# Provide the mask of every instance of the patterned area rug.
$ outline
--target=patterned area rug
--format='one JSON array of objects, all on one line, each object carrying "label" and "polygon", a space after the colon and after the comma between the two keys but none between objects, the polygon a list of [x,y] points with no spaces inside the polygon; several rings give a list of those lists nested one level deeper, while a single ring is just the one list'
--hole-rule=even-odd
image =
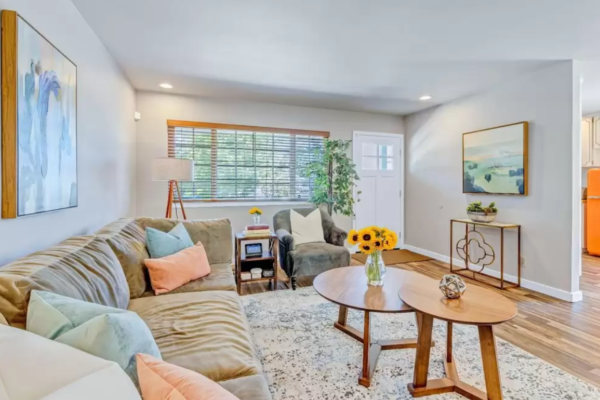
[{"label": "patterned area rug", "polygon": [[[362,362],[362,344],[332,327],[338,313],[338,306],[324,299],[311,288],[270,292],[242,297],[255,342],[259,350],[274,400],[317,399],[331,400],[376,399],[412,399],[405,385],[412,381],[415,353],[414,349],[385,351],[381,353],[371,387],[367,389],[357,384]],[[496,340],[505,399],[583,400],[600,399],[600,390],[497,337]],[[472,326],[454,325],[454,355],[458,365],[458,372],[464,381],[480,389],[485,390],[477,330]],[[372,316],[372,334],[374,339],[391,339],[415,337],[417,333],[413,314],[374,314]],[[437,343],[431,354],[430,378],[442,378],[445,335],[445,325],[437,320],[434,329],[434,339]],[[349,323],[362,331],[363,313],[349,310]],[[426,397],[430,399],[465,399],[456,393]]]}]

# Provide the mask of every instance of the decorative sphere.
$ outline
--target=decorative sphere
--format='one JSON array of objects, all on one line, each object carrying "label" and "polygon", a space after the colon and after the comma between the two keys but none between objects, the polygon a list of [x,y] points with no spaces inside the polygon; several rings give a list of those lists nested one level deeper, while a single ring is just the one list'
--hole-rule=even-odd
[{"label": "decorative sphere", "polygon": [[438,286],[446,298],[453,299],[459,299],[466,290],[466,285],[464,281],[457,275],[454,274],[444,275]]}]

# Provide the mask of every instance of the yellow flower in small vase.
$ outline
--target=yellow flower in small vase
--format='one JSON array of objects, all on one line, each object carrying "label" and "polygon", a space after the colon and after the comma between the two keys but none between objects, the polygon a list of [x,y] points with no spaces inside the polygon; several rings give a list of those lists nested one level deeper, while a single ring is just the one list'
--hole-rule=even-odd
[{"label": "yellow flower in small vase", "polygon": [[347,240],[350,245],[355,245],[360,242],[359,241],[360,235],[359,237],[359,232],[353,229],[349,232]]},{"label": "yellow flower in small vase", "polygon": [[250,209],[249,214],[252,215],[253,215],[253,221],[254,225],[259,225],[260,223],[260,217],[263,213],[264,212],[260,209],[256,207],[254,207]]}]

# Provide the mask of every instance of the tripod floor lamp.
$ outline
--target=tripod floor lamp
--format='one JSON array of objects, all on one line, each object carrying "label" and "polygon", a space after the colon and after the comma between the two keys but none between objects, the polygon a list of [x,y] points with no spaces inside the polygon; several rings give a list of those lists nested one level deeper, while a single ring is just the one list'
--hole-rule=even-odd
[{"label": "tripod floor lamp", "polygon": [[166,218],[171,218],[175,193],[174,192],[175,188],[177,191],[177,201],[179,202],[182,213],[183,219],[187,219],[183,203],[181,196],[181,192],[178,183],[180,181],[193,181],[193,176],[194,164],[192,160],[179,159],[173,158],[155,158],[153,161],[153,181],[169,181],[168,196],[166,210]]}]

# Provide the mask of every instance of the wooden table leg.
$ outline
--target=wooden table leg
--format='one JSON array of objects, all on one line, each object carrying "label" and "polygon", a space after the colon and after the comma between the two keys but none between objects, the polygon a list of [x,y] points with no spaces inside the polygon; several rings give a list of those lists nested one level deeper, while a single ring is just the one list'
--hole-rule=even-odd
[{"label": "wooden table leg", "polygon": [[[370,312],[365,311],[364,326],[363,332],[347,324],[348,312],[348,307],[340,305],[338,319],[334,324],[334,328],[338,329],[363,344],[363,366],[359,380],[359,384],[369,388],[375,370],[377,361],[381,351],[413,348],[417,348],[417,340],[412,338],[406,339],[384,340],[372,340],[371,335]],[[419,318],[417,314],[417,325],[420,325]],[[435,344],[432,340],[431,347]]]},{"label": "wooden table leg", "polygon": [[492,326],[478,326],[483,364],[486,385],[487,397],[488,400],[502,400],[502,394],[500,377],[499,373],[496,348],[495,339]]},{"label": "wooden table leg", "polygon": [[454,391],[454,384],[451,380],[447,378],[428,380],[428,373],[433,331],[433,317],[429,315],[418,313],[422,315],[416,318],[421,320],[415,363],[413,382],[407,385],[409,391],[413,397],[419,397],[450,392]]}]

